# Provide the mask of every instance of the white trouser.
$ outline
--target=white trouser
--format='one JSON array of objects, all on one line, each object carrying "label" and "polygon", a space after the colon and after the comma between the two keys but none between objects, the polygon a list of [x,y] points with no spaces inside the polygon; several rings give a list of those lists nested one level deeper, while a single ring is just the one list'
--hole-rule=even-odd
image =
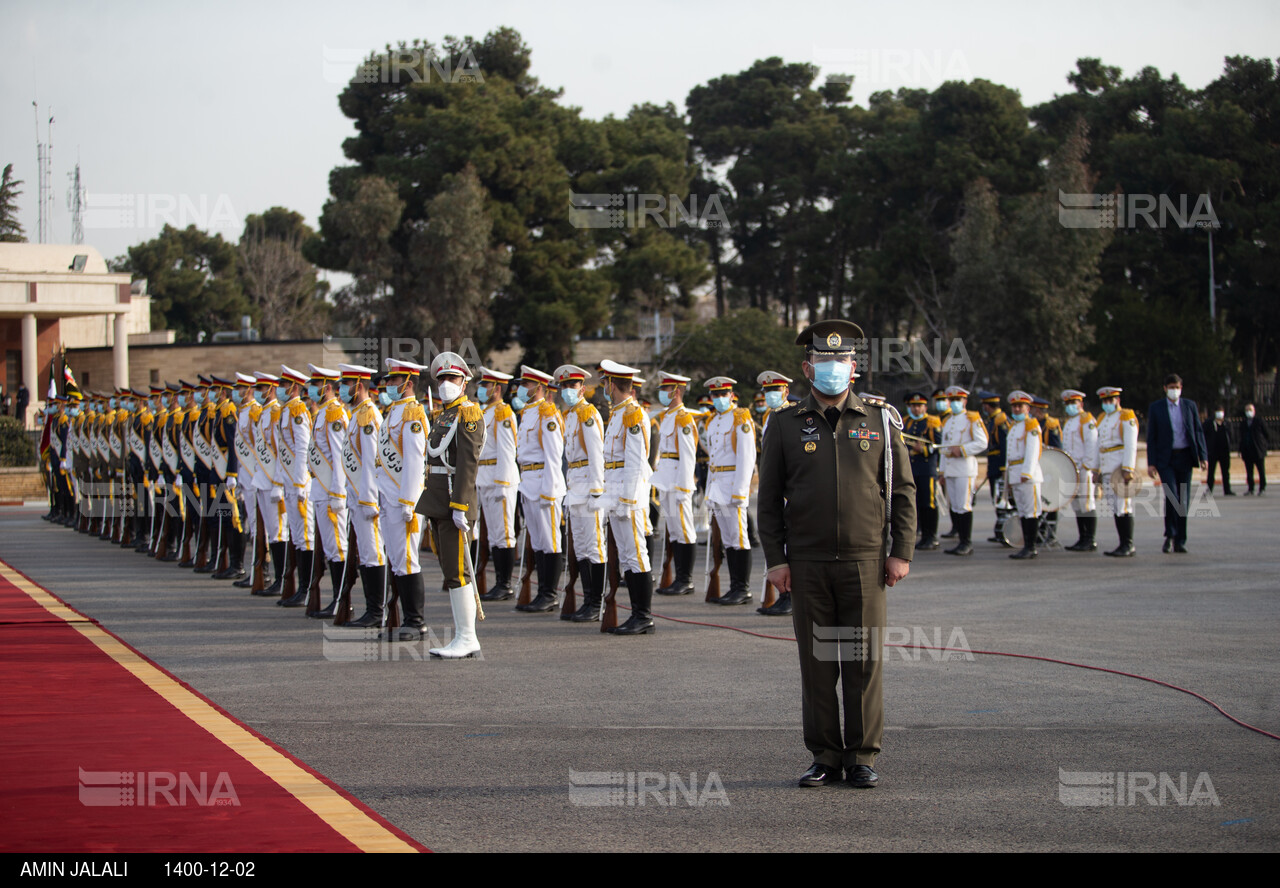
[{"label": "white trouser", "polygon": [[522,494],[525,523],[528,529],[529,539],[534,551],[546,553],[557,553],[561,550],[560,539],[561,497],[550,500],[539,497],[531,497],[526,494]]},{"label": "white trouser", "polygon": [[326,494],[322,500],[313,501],[314,514],[319,527],[319,539],[326,561],[345,561],[348,546],[347,531],[347,506],[345,498],[332,497]]},{"label": "white trouser", "polygon": [[949,476],[944,478],[944,487],[948,503],[951,511],[959,513],[972,512],[974,485],[974,478],[967,476]]},{"label": "white trouser", "polygon": [[584,504],[567,506],[572,544],[572,557],[576,560],[587,560],[596,564],[604,564],[607,560],[607,543],[605,519],[603,510],[592,511]]},{"label": "white trouser", "polygon": [[641,508],[631,508],[624,511],[621,516],[615,511],[610,513],[609,522],[617,550],[619,570],[625,572],[650,572],[650,565],[646,538],[649,534],[648,511],[647,501]]},{"label": "white trouser", "polygon": [[1096,487],[1089,472],[1081,469],[1082,479],[1076,484],[1075,496],[1072,501],[1072,506],[1075,513],[1082,516],[1091,515],[1095,512],[1097,506]]},{"label": "white trouser", "polygon": [[407,523],[402,520],[403,506],[397,498],[390,498],[380,493],[380,508],[379,529],[382,533],[386,548],[387,558],[395,575],[400,576],[410,575],[420,572],[419,551],[421,542],[424,519],[421,515],[414,513],[411,521]]},{"label": "white trouser", "polygon": [[384,544],[380,530],[380,517],[368,517],[365,511],[366,507],[360,505],[354,497],[348,496],[347,509],[356,537],[360,565],[368,567],[384,566],[386,562]]},{"label": "white trouser", "polygon": [[271,490],[258,490],[255,495],[258,513],[261,515],[267,543],[278,542],[284,542],[289,540],[289,524],[285,517],[286,508],[283,502],[271,499]]},{"label": "white trouser", "polygon": [[747,526],[747,507],[745,503],[740,505],[715,503],[709,503],[712,512],[720,532],[721,543],[725,548],[742,549],[750,549]]},{"label": "white trouser", "polygon": [[301,499],[292,491],[286,490],[285,497],[286,514],[288,519],[289,537],[294,544],[296,548],[306,551],[312,550],[314,543],[314,528],[312,524],[314,517],[314,511],[310,502],[305,496]]},{"label": "white trouser", "polygon": [[515,511],[517,499],[517,490],[513,487],[480,488],[479,496],[488,538],[488,545],[497,548],[512,548],[516,545],[515,534]]},{"label": "white trouser", "polygon": [[673,489],[669,491],[659,491],[659,497],[666,533],[672,543],[697,543],[697,536],[692,501],[693,493]]},{"label": "white trouser", "polygon": [[1037,518],[1040,514],[1040,482],[1018,482],[1010,486],[1013,499],[1019,518]]}]

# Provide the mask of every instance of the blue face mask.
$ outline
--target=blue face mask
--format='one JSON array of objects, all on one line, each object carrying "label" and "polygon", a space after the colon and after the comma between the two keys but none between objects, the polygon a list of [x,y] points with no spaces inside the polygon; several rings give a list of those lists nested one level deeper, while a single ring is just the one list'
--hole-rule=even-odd
[{"label": "blue face mask", "polygon": [[924,408],[920,407],[913,407],[915,406],[907,408],[912,419],[918,420],[924,418],[925,412]]},{"label": "blue face mask", "polygon": [[117,398],[110,398],[108,402],[108,409],[114,410],[117,405]]},{"label": "blue face mask", "polygon": [[[81,407],[72,407],[67,409],[67,413],[72,416],[78,416],[81,411]],[[56,408],[54,408],[52,412],[56,412]]]},{"label": "blue face mask", "polygon": [[522,410],[526,407],[528,402],[521,395],[525,390],[523,386],[520,386],[512,400],[512,406],[517,410]]},{"label": "blue face mask", "polygon": [[767,406],[765,405],[755,405],[755,411],[759,414],[763,414],[766,412]]},{"label": "blue face mask", "polygon": [[952,414],[959,415],[965,412],[965,403],[962,401],[951,401],[949,409]]},{"label": "blue face mask", "polygon": [[672,399],[669,393],[664,390],[660,390],[658,394],[659,400],[664,407],[669,407]]},{"label": "blue face mask", "polygon": [[476,395],[477,401],[482,404],[488,403],[489,399],[489,390],[488,386],[477,386]]},{"label": "blue face mask", "polygon": [[185,394],[178,394],[176,397],[176,401],[179,408],[185,409],[187,405],[187,398]]},{"label": "blue face mask", "polygon": [[713,407],[720,413],[724,413],[730,409],[732,402],[730,396],[718,396],[713,398]]},{"label": "blue face mask", "polygon": [[1064,409],[1065,413],[1072,418],[1080,414],[1080,406],[1073,402],[1067,404]]},{"label": "blue face mask", "polygon": [[1110,414],[1115,412],[1118,406],[1113,402],[1105,402],[1101,405],[1104,412]]},{"label": "blue face mask", "polygon": [[276,397],[278,401],[283,402],[289,400],[287,387],[283,386],[276,386]]},{"label": "blue face mask", "polygon": [[935,411],[939,413],[945,413],[949,411],[949,402],[946,400],[935,400],[934,405]]},{"label": "blue face mask", "polygon": [[560,391],[561,398],[568,407],[575,407],[579,402],[581,398],[581,392],[576,388],[567,388]]},{"label": "blue face mask", "polygon": [[312,401],[319,402],[321,398],[321,395],[319,386],[312,384],[308,384],[307,387],[308,396]]},{"label": "blue face mask", "polygon": [[231,398],[234,404],[238,406],[242,405],[243,401],[243,396],[240,390],[236,390],[231,393]]},{"label": "blue face mask", "polygon": [[350,403],[352,399],[352,395],[350,385],[345,383],[340,383],[339,388],[339,399],[345,403]]},{"label": "blue face mask", "polygon": [[768,408],[772,410],[776,410],[781,408],[785,402],[785,395],[780,391],[770,391],[765,393],[765,401]]},{"label": "blue face mask", "polygon": [[389,404],[401,398],[400,390],[400,386],[396,385],[386,385],[383,394],[388,399],[382,403]]},{"label": "blue face mask", "polygon": [[253,395],[256,401],[261,405],[265,405],[268,399],[266,390],[255,390]]},{"label": "blue face mask", "polygon": [[203,406],[205,400],[204,393],[197,391],[193,392],[192,399],[194,405],[199,406]]},{"label": "blue face mask", "polygon": [[1016,414],[1010,414],[1013,421],[1016,422],[1024,422],[1027,417],[1027,413],[1018,413]]},{"label": "blue face mask", "polygon": [[388,391],[384,391],[379,394],[379,402],[384,406],[390,406],[394,399]]},{"label": "blue face mask", "polygon": [[824,361],[812,364],[814,373],[813,382],[814,386],[820,392],[830,397],[842,395],[849,388],[851,364],[834,361]]}]

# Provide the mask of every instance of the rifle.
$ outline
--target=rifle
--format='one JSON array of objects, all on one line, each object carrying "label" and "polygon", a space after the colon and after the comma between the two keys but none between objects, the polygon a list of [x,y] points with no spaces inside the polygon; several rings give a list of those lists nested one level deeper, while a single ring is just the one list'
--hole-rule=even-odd
[{"label": "rifle", "polygon": [[723,560],[722,539],[717,520],[713,514],[711,518],[706,564],[704,572],[707,582],[705,601],[712,604],[720,598],[720,583],[718,574]]},{"label": "rifle", "polygon": [[617,614],[616,595],[621,579],[618,562],[618,553],[610,522],[607,526],[607,578],[608,590],[604,598],[604,608],[601,621],[601,632],[608,632],[617,627],[618,623]]},{"label": "rifle", "polygon": [[479,531],[479,549],[473,578],[476,586],[477,593],[482,596],[487,593],[487,578],[485,573],[490,556],[487,529],[483,508],[481,508]]},{"label": "rifle", "polygon": [[357,537],[353,525],[349,520],[348,525],[348,547],[347,558],[344,563],[343,574],[339,587],[339,596],[334,611],[334,620],[333,625],[338,626],[346,625],[352,618],[351,593],[357,577],[360,560]]},{"label": "rifle", "polygon": [[153,534],[152,556],[158,559],[162,559],[167,556],[168,548],[168,539],[170,531],[171,517],[168,505],[171,488],[166,485],[166,492],[162,500],[162,506],[163,512],[161,516],[160,526],[157,534]]},{"label": "rifle", "polygon": [[[286,600],[296,594],[296,575],[297,561],[296,548],[291,540],[285,544],[286,555],[285,560],[285,569],[282,580],[281,600]],[[285,520],[283,516],[281,520]]]},{"label": "rifle", "polygon": [[320,588],[320,580],[326,568],[326,562],[323,556],[323,546],[320,535],[321,531],[318,513],[315,519],[314,543],[312,553],[311,578],[305,610],[307,614],[315,613],[322,609],[320,602],[321,595]]},{"label": "rifle", "polygon": [[773,606],[777,600],[777,590],[767,578],[767,568],[765,574],[762,580],[762,587],[761,596],[763,608],[768,608]]},{"label": "rifle", "polygon": [[[187,515],[188,510],[184,509],[179,558],[179,562],[184,564],[190,561],[192,556],[191,549],[191,542],[194,529]],[[184,484],[183,489],[183,495],[185,498],[188,486]]]},{"label": "rifle", "polygon": [[574,585],[578,576],[577,562],[569,514],[566,508],[565,515],[565,549],[568,557],[567,574],[567,580],[564,590],[564,599],[560,614],[560,620],[569,621],[577,609]]},{"label": "rifle", "polygon": [[521,558],[521,571],[520,590],[517,605],[526,605],[532,600],[531,589],[531,578],[537,558],[533,553],[531,540],[526,528],[522,533],[525,539],[525,543]]},{"label": "rifle", "polygon": [[400,626],[398,603],[398,589],[395,582],[395,576],[389,563],[384,573],[384,586],[382,626],[382,630],[394,630]]},{"label": "rifle", "polygon": [[252,570],[252,582],[251,591],[255,592],[265,590],[264,569],[267,553],[267,544],[265,538],[265,528],[261,508],[255,510],[256,524],[254,539],[254,562]]},{"label": "rifle", "polygon": [[664,553],[662,561],[662,568],[659,586],[662,588],[670,587],[673,583],[673,549],[670,543],[669,531],[664,531],[663,541]]},{"label": "rifle", "polygon": [[195,568],[199,570],[207,566],[209,542],[209,535],[207,531],[207,523],[208,517],[206,513],[211,507],[206,505],[206,501],[209,500],[211,485],[206,485],[197,498],[199,505],[199,514],[197,528],[197,539]]}]

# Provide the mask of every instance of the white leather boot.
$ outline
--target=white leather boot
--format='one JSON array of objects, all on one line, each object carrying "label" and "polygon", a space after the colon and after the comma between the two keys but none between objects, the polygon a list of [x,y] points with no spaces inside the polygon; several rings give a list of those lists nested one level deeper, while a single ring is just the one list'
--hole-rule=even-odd
[{"label": "white leather boot", "polygon": [[446,659],[470,658],[481,650],[475,631],[477,608],[474,584],[469,584],[465,586],[449,590],[450,602],[455,625],[454,639],[445,647],[428,650],[431,657]]}]

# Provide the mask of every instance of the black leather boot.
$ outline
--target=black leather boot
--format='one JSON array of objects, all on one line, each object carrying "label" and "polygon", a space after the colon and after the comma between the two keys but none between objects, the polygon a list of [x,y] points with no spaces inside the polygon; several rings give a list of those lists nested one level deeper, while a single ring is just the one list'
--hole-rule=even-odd
[{"label": "black leather boot", "polygon": [[381,626],[383,615],[384,587],[386,583],[386,573],[387,567],[383,565],[370,567],[362,566],[359,569],[365,601],[365,612],[359,618],[344,625],[353,628],[375,628]]},{"label": "black leather boot", "polygon": [[313,551],[292,547],[297,565],[297,583],[295,595],[278,603],[282,607],[291,608],[304,607],[309,596],[313,565]]},{"label": "black leather boot", "polygon": [[389,640],[400,642],[411,642],[421,640],[425,631],[424,615],[425,605],[425,583],[422,572],[397,577],[402,619],[400,627],[390,631]]},{"label": "black leather boot", "polygon": [[671,596],[692,594],[694,590],[692,579],[696,549],[696,544],[673,543],[673,561],[675,569],[675,575],[671,585],[656,590],[657,594]]},{"label": "black leather boot", "polygon": [[947,554],[962,556],[972,555],[974,551],[971,542],[971,533],[973,521],[973,512],[953,513],[953,525],[957,533],[958,539],[957,545],[951,549],[945,550]]},{"label": "black leather boot", "polygon": [[559,606],[558,586],[561,570],[563,553],[543,553],[539,575],[539,587],[537,597],[524,608],[525,612],[538,613],[551,612]]},{"label": "black leather boot", "polygon": [[1116,549],[1106,552],[1106,555],[1116,557],[1131,557],[1137,553],[1133,543],[1134,516],[1130,515],[1117,515],[1114,519],[1119,539],[1119,544]]},{"label": "black leather boot", "polygon": [[1037,539],[1039,520],[1035,518],[1022,518],[1020,521],[1024,538],[1023,548],[1019,552],[1008,555],[1010,558],[1019,560],[1036,558],[1038,554],[1037,545]]},{"label": "black leather boot", "polygon": [[716,603],[727,606],[745,604],[751,601],[752,595],[749,587],[751,563],[751,550],[739,548],[725,548],[725,558],[729,565],[730,585],[728,593],[718,599]]},{"label": "black leather boot", "polygon": [[634,572],[628,571],[625,575],[632,611],[627,621],[613,630],[612,635],[631,635],[650,634],[657,631],[651,615],[652,585],[652,575],[647,572]]},{"label": "black leather boot", "polygon": [[515,548],[507,548],[491,547],[490,553],[495,573],[495,583],[480,599],[485,602],[510,600],[515,593],[511,583],[511,578],[514,567]]},{"label": "black leather boot", "polygon": [[579,576],[582,584],[583,604],[569,619],[573,622],[599,622],[600,616],[605,568],[604,564],[595,564],[586,559],[578,561]]},{"label": "black leather boot", "polygon": [[331,619],[335,616],[345,571],[348,567],[348,562],[337,561],[329,563],[329,572],[331,579],[332,599],[328,606],[318,611],[308,612],[307,617],[319,619]]},{"label": "black leather boot", "polygon": [[264,589],[253,593],[255,595],[261,597],[280,597],[283,584],[283,578],[285,571],[285,561],[290,544],[286,542],[269,542],[270,558],[275,579],[273,583]]},{"label": "black leather boot", "polygon": [[531,612],[535,601],[543,597],[543,591],[546,587],[546,553],[534,550],[533,554],[534,560],[534,575],[537,585],[537,592],[534,599],[525,604],[517,604],[515,610],[523,612]]}]

